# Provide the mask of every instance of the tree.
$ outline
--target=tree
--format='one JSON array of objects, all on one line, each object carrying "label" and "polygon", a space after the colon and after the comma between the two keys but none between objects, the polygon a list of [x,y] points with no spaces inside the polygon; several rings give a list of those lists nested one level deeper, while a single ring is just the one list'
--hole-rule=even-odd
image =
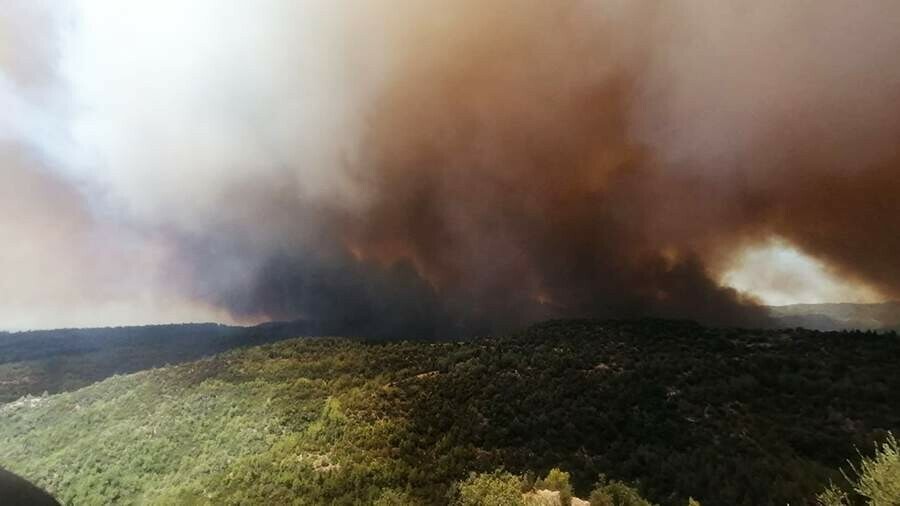
[{"label": "tree", "polygon": [[572,497],[572,488],[570,482],[570,474],[557,468],[553,468],[548,472],[547,476],[536,484],[536,488],[560,492],[560,501],[563,506],[570,506]]},{"label": "tree", "polygon": [[525,493],[533,491],[536,483],[537,479],[534,472],[529,470],[522,475],[521,482],[521,492]]},{"label": "tree", "polygon": [[373,506],[413,506],[417,504],[407,493],[393,489],[386,489],[373,504]]},{"label": "tree", "polygon": [[[600,475],[598,482],[591,494],[589,500],[591,506],[652,506],[652,504],[639,495],[637,490],[619,481],[608,481],[604,475]],[[693,506],[693,504],[689,502],[689,506]]]},{"label": "tree", "polygon": [[523,505],[520,480],[512,474],[505,472],[497,471],[492,473],[472,474],[465,480],[458,484],[458,490],[455,503],[460,506],[519,506]]}]

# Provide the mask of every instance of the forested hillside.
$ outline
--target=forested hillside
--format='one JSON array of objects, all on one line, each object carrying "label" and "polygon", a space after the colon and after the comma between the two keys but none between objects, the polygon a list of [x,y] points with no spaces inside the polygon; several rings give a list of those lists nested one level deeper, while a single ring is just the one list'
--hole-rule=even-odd
[{"label": "forested hillside", "polygon": [[683,506],[690,495],[707,505],[807,505],[832,481],[843,483],[838,468],[862,449],[900,429],[900,343],[895,335],[814,332],[802,330],[766,331],[708,329],[686,322],[557,321],[539,325],[510,336],[451,342],[379,342],[348,339],[298,339],[231,351],[197,361],[112,378],[73,392],[22,400],[0,407],[0,464],[56,494],[62,502],[77,504],[367,504],[400,496],[414,504],[444,504],[470,472],[496,471],[543,476],[554,467],[570,472],[575,495],[587,498],[600,474],[634,485],[642,495],[659,504]]},{"label": "forested hillside", "polygon": [[0,332],[0,403],[8,402],[28,394],[35,395],[75,390],[115,374],[121,374],[193,360],[237,347],[256,345],[305,334],[317,328],[302,321],[272,323],[249,327],[228,326],[215,324],[183,324],[81,329],[63,329],[10,333]]}]

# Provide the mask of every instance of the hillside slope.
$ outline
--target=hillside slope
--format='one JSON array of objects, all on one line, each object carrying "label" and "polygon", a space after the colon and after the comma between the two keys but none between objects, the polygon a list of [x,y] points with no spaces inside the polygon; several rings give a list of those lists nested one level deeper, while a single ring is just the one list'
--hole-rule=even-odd
[{"label": "hillside slope", "polygon": [[900,370],[900,344],[896,336],[802,331],[710,330],[689,323],[656,321],[628,322],[570,321],[544,323],[512,336],[459,342],[371,342],[343,339],[298,339],[228,352],[199,361],[112,378],[76,391],[0,406],[0,464],[56,494],[63,502],[79,504],[229,504],[252,503],[307,504],[369,504],[388,490],[404,490],[424,504],[445,504],[450,485],[473,471],[505,470],[543,474],[555,466],[571,472],[576,492],[584,498],[599,473],[638,484],[643,494],[662,504],[683,504],[690,495],[709,505],[807,504],[855,451],[853,445],[868,448],[888,430],[900,430]]},{"label": "hillside slope", "polygon": [[238,347],[258,345],[308,333],[316,327],[301,321],[268,323],[252,327],[227,326],[216,324],[182,324],[80,329],[62,329],[8,333],[0,331],[0,403],[9,402],[24,396],[75,390],[115,374],[129,373],[160,366],[189,361]]}]

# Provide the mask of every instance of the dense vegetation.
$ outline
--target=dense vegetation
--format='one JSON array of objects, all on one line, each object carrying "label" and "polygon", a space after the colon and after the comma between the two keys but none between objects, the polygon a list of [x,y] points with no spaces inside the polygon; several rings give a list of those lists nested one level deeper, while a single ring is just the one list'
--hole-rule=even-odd
[{"label": "dense vegetation", "polygon": [[900,344],[896,336],[846,332],[714,330],[683,322],[650,321],[634,322],[570,321],[544,323],[512,336],[453,342],[375,342],[347,339],[298,339],[231,351],[199,361],[114,377],[78,391],[25,399],[0,407],[0,463],[74,504],[192,503],[197,504],[446,504],[471,473],[545,474],[555,467],[569,472],[573,495],[588,498],[602,474],[615,491],[632,484],[643,498],[664,505],[685,505],[690,495],[707,505],[811,504],[830,482],[849,488],[839,469],[850,458],[900,428]]},{"label": "dense vegetation", "polygon": [[134,372],[154,367],[193,360],[237,347],[255,345],[308,333],[312,328],[302,322],[286,322],[247,327],[228,326],[213,324],[189,324],[87,329],[64,329],[10,333],[0,332],[0,403],[9,402],[27,394],[51,393],[74,390],[113,375]]}]

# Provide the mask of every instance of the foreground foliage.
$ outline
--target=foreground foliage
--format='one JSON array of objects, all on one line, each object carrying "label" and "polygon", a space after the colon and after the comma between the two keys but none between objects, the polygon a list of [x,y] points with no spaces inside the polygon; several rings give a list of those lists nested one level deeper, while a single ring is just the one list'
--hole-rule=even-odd
[{"label": "foreground foliage", "polygon": [[[348,339],[297,339],[232,351],[198,361],[114,377],[76,391],[18,401],[0,407],[0,464],[44,487],[69,504],[447,504],[470,484],[478,492],[480,472],[494,480],[562,469],[538,482],[559,488],[564,480],[575,497],[594,497],[599,504],[644,504],[637,499],[659,504],[684,506],[691,495],[706,504],[753,505],[811,504],[828,483],[842,479],[838,468],[860,448],[899,428],[900,346],[895,336],[800,331],[713,330],[686,323],[568,321],[538,325],[513,336],[454,342],[370,342]],[[601,473],[609,478],[595,487]]]},{"label": "foreground foliage", "polygon": [[829,486],[818,498],[821,506],[843,506],[851,504],[851,494],[858,496],[862,501],[873,506],[895,506],[900,504],[900,444],[891,432],[883,443],[875,448],[875,453],[873,457],[862,456],[859,465],[849,463],[853,477],[845,473],[844,477],[851,487],[849,492],[834,485]]}]

